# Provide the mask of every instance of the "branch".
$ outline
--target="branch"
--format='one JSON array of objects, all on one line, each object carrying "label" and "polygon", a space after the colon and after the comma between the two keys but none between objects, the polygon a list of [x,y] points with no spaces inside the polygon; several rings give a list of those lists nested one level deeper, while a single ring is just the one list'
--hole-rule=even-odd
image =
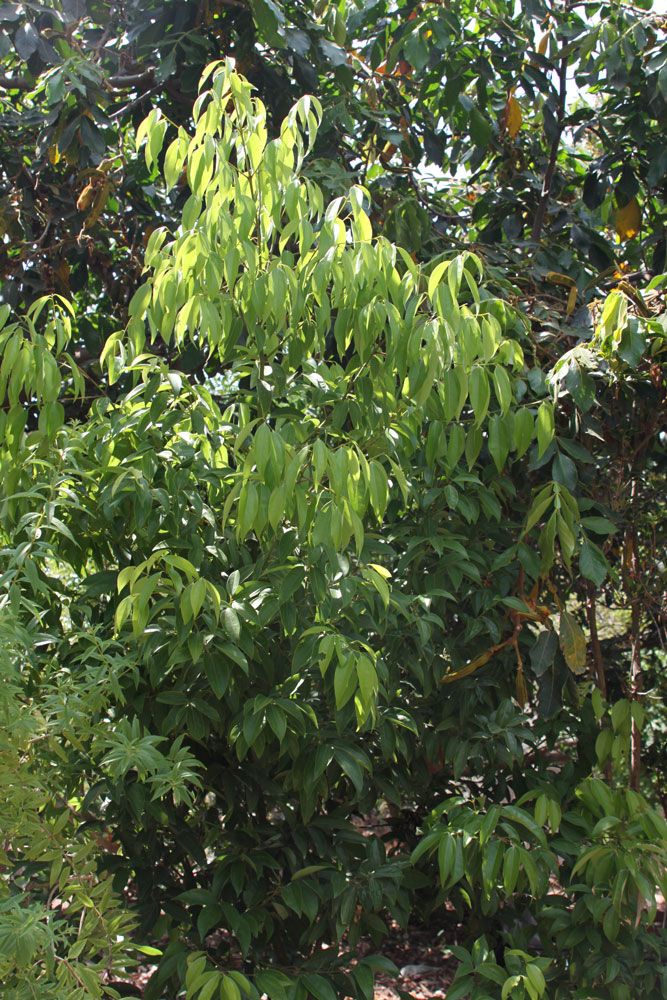
[{"label": "branch", "polygon": [[[556,132],[552,141],[549,159],[544,178],[543,186],[532,229],[532,239],[536,241],[540,238],[546,215],[556,166],[558,152],[564,128],[566,107],[568,55],[566,49],[561,58],[559,68],[559,85],[558,102],[556,115],[557,123]],[[569,11],[569,6],[565,7],[565,13]]]},{"label": "branch", "polygon": [[0,88],[7,90],[15,90],[30,91],[34,85],[28,79],[21,77],[14,77],[0,76]]},{"label": "branch", "polygon": [[151,65],[140,73],[123,75],[117,75],[109,77],[107,81],[108,86],[117,90],[124,90],[131,89],[143,83],[152,82],[155,70]]}]

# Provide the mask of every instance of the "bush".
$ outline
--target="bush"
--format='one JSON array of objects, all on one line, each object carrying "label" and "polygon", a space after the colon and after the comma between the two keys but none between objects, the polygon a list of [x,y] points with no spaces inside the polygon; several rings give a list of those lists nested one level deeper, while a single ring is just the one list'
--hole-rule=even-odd
[{"label": "bush", "polygon": [[[532,789],[510,806],[452,799],[434,811],[426,835],[411,856],[414,864],[430,854],[437,858],[440,893],[434,905],[452,901],[473,933],[483,931],[470,952],[463,948],[452,949],[461,962],[448,998],[489,996],[490,983],[500,985],[502,997],[594,997],[629,998],[637,994],[658,998],[664,995],[667,940],[654,932],[657,887],[665,885],[667,825],[638,793],[611,789],[600,778],[587,778],[573,788],[545,786],[545,790]],[[566,789],[565,800],[558,794]]]}]

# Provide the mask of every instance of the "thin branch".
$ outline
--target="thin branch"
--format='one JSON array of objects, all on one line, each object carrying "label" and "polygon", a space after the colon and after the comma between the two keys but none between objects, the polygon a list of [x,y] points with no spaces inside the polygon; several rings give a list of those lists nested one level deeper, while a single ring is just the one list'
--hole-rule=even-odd
[{"label": "thin branch", "polygon": [[[629,515],[630,521],[625,533],[623,557],[623,580],[625,592],[629,599],[631,618],[630,625],[631,671],[629,696],[631,701],[638,700],[643,690],[643,675],[641,657],[641,622],[642,614],[639,575],[638,543],[636,530],[633,524],[635,512],[634,507],[637,485],[636,478],[631,484]],[[629,785],[632,790],[639,790],[641,771],[641,754],[642,746],[641,731],[635,719],[631,719],[630,765]]]},{"label": "thin branch", "polygon": [[[559,148],[565,124],[566,99],[567,95],[567,78],[568,54],[565,50],[560,60],[559,71],[559,89],[556,116],[557,126],[552,141],[549,159],[544,178],[540,201],[538,205],[532,229],[532,239],[536,241],[540,239],[541,234],[546,216],[556,165]],[[569,12],[569,5],[566,3],[565,14]]]},{"label": "thin branch", "polygon": [[595,590],[593,584],[589,583],[587,589],[587,614],[590,633],[597,684],[603,697],[607,699],[607,688],[606,677],[597,624],[597,614],[595,596]]}]

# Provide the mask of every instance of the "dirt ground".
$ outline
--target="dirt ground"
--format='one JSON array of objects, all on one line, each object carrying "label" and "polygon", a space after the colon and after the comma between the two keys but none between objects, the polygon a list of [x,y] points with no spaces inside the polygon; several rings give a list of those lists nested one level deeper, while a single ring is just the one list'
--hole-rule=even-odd
[{"label": "dirt ground", "polygon": [[377,977],[375,995],[375,1000],[398,1000],[407,996],[419,1000],[431,1000],[431,998],[444,998],[455,971],[456,961],[444,957],[446,949],[438,943],[437,936],[431,930],[411,929],[404,932],[397,930],[383,943],[382,953],[393,961],[399,970],[399,979],[393,979],[381,975]]}]

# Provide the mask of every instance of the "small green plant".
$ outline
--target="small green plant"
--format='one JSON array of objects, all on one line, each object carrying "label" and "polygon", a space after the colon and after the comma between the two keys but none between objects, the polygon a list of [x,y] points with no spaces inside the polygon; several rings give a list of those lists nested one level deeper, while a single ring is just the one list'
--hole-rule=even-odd
[{"label": "small green plant", "polygon": [[502,964],[497,961],[485,938],[481,937],[474,942],[470,951],[460,946],[453,947],[452,952],[458,959],[460,963],[454,980],[447,993],[448,1000],[460,1000],[465,997],[474,1000],[489,1000],[490,995],[497,996],[504,1000],[511,998],[518,1000],[537,1000],[548,995],[545,974],[551,964],[548,958],[532,957],[520,949],[505,949]]}]

